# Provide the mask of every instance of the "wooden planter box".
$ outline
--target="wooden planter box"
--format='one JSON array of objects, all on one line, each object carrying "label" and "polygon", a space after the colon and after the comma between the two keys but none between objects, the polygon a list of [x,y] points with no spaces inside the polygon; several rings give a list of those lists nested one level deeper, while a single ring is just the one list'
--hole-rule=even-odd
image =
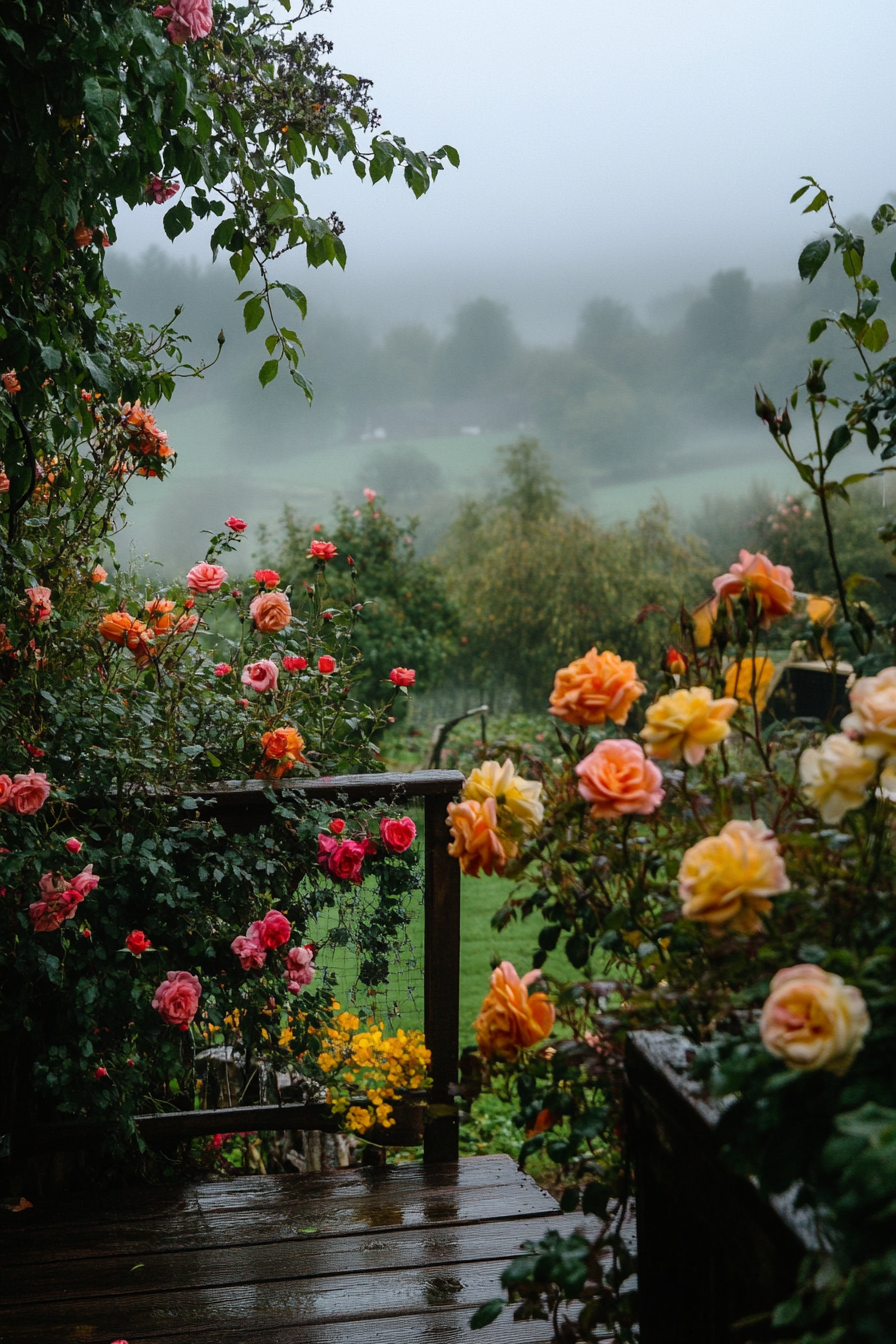
[{"label": "wooden planter box", "polygon": [[[416,797],[424,801],[424,1030],[431,1057],[429,1094],[410,1094],[394,1106],[395,1127],[371,1129],[366,1136],[375,1143],[405,1146],[423,1143],[425,1163],[458,1160],[458,1119],[452,1091],[458,1080],[459,1033],[460,871],[458,862],[447,854],[449,835],[446,805],[461,789],[465,778],[458,770],[332,777],[318,780],[228,782],[189,791],[201,811],[213,811],[230,832],[248,831],[269,818],[273,810],[267,792],[300,793],[327,800],[384,801],[403,805]],[[148,1114],[136,1117],[137,1128],[146,1142],[163,1148],[184,1140],[223,1132],[291,1130],[337,1132],[343,1124],[323,1103],[288,1102],[277,1105],[255,1105]],[[53,1185],[53,1170],[62,1171],[61,1155],[87,1149],[102,1136],[102,1123],[91,1121],[35,1122],[11,1116],[0,1136],[0,1170],[5,1166],[8,1186],[18,1187],[25,1172],[37,1172],[41,1184]]]},{"label": "wooden planter box", "polygon": [[637,1032],[628,1038],[626,1054],[627,1098],[635,1168],[641,1344],[743,1344],[774,1339],[769,1312],[793,1291],[801,1259],[817,1242],[814,1223],[805,1211],[797,1211],[789,1194],[766,1202],[749,1180],[734,1174],[717,1157],[714,1128],[727,1102],[710,1098],[685,1074],[693,1046],[686,1038],[661,1032]]}]

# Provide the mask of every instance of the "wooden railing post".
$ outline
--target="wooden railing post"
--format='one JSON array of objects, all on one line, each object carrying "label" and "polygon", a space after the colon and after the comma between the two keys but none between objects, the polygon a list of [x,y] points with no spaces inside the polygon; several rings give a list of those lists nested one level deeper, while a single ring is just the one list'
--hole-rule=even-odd
[{"label": "wooden railing post", "polygon": [[431,1052],[431,1111],[424,1133],[424,1163],[457,1161],[459,1133],[451,1086],[457,1083],[459,1046],[460,910],[460,869],[458,861],[448,855],[447,848],[450,838],[446,809],[449,796],[444,793],[425,797],[424,982],[424,1023],[426,1040]]}]

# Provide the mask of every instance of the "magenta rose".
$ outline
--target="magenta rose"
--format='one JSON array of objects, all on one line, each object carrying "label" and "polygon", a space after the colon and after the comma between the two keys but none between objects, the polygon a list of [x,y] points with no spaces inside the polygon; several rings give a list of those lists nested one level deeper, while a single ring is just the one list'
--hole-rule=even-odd
[{"label": "magenta rose", "polygon": [[380,819],[380,832],[383,843],[388,850],[393,853],[403,853],[410,847],[416,837],[416,827],[414,821],[407,816],[400,819],[396,819],[384,817]]},{"label": "magenta rose", "polygon": [[259,694],[276,690],[278,682],[278,668],[270,659],[263,659],[245,666],[241,678],[242,684],[249,686]]},{"label": "magenta rose", "polygon": [[32,770],[25,774],[17,774],[14,778],[5,800],[2,805],[19,815],[33,815],[45,804],[50,792],[50,785],[46,775]]},{"label": "magenta rose", "polygon": [[261,947],[267,950],[272,950],[287,942],[291,934],[291,925],[288,919],[280,912],[275,909],[266,914],[261,921],[255,921],[247,932],[247,937],[254,937]]},{"label": "magenta rose", "polygon": [[172,0],[171,4],[157,7],[153,12],[153,17],[170,18],[171,22],[167,26],[167,31],[172,42],[179,45],[207,36],[212,29],[213,21],[211,0]]},{"label": "magenta rose", "polygon": [[222,566],[201,561],[188,572],[186,580],[188,588],[192,591],[198,593],[210,593],[218,591],[228,576],[226,571]]},{"label": "magenta rose", "polygon": [[314,949],[311,945],[290,949],[286,958],[286,968],[284,972],[286,983],[287,992],[294,994],[299,994],[303,987],[312,983],[316,973],[316,969],[313,964]]},{"label": "magenta rose", "polygon": [[202,987],[198,979],[189,972],[181,971],[169,971],[165,981],[158,987],[152,1000],[152,1007],[157,1010],[165,1023],[179,1027],[182,1031],[186,1031],[196,1015]]},{"label": "magenta rose", "polygon": [[365,843],[351,840],[347,840],[339,844],[330,856],[328,862],[329,871],[338,878],[360,884],[362,863],[368,851]]},{"label": "magenta rose", "polygon": [[239,959],[243,970],[259,969],[266,963],[266,951],[252,934],[252,925],[249,930],[245,936],[239,936],[232,941],[231,949]]}]

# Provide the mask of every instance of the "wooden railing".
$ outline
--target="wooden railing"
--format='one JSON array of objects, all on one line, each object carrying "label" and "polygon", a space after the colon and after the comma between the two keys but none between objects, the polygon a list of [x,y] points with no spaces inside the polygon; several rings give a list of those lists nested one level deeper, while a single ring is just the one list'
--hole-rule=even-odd
[{"label": "wooden railing", "polygon": [[[458,1154],[458,1126],[452,1088],[457,1083],[460,944],[460,868],[447,852],[449,838],[446,804],[463,786],[463,775],[457,771],[430,770],[406,774],[351,775],[312,780],[228,782],[189,790],[200,812],[214,813],[228,831],[247,831],[271,818],[273,808],[269,793],[355,802],[387,801],[394,806],[416,798],[424,801],[424,1031],[431,1056],[432,1085],[427,1095],[395,1105],[396,1128],[385,1131],[383,1137],[402,1144],[414,1141],[414,1119],[422,1114],[424,1162],[456,1161]],[[337,1131],[342,1125],[323,1103],[290,1103],[157,1113],[136,1116],[137,1129],[146,1141],[156,1145],[220,1132],[302,1130]],[[96,1139],[99,1126],[90,1120],[33,1125],[0,1138],[10,1158],[25,1157],[32,1151],[62,1151],[83,1148]]]}]

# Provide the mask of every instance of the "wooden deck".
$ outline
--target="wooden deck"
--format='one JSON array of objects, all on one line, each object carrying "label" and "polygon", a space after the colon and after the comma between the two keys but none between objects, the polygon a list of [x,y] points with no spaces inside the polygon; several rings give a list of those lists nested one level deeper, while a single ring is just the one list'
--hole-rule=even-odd
[{"label": "wooden deck", "polygon": [[583,1223],[581,1216],[561,1214],[555,1201],[503,1155],[438,1164],[353,1169],[322,1174],[239,1178],[232,1181],[101,1193],[43,1202],[21,1213],[0,1212],[0,1344],[163,1344],[335,1344],[452,1344],[477,1339],[486,1344],[547,1344],[553,1334],[547,1322],[513,1324],[510,1311],[480,1333],[469,1334],[469,1316],[481,1302],[499,1294],[499,1272],[526,1239],[540,1237],[551,1226],[567,1234]]}]

